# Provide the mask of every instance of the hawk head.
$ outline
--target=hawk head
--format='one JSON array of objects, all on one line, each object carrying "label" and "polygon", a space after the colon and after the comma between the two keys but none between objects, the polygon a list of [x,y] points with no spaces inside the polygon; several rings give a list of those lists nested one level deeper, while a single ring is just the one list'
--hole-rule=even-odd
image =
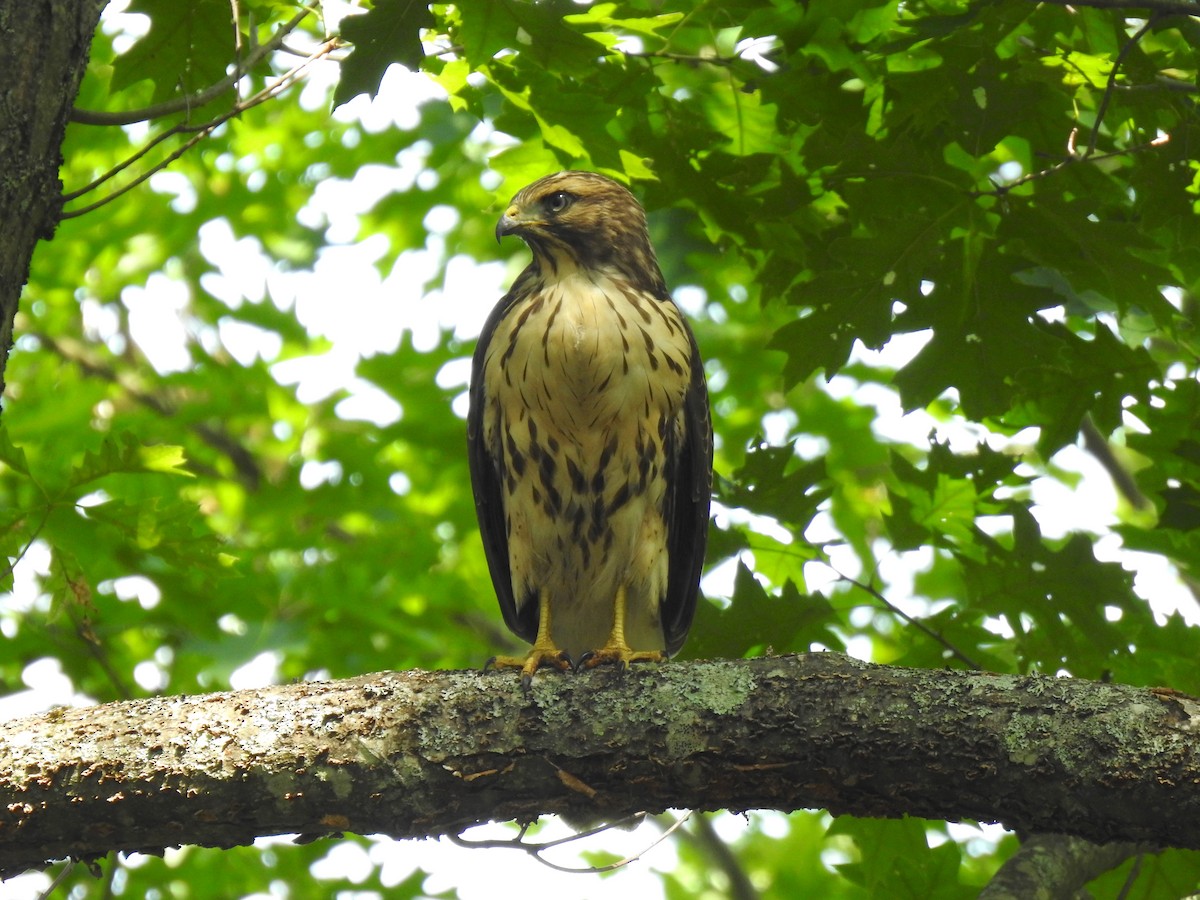
[{"label": "hawk head", "polygon": [[533,265],[543,277],[553,277],[575,270],[593,271],[614,270],[639,288],[660,296],[666,295],[666,289],[649,237],[644,209],[623,185],[602,175],[579,171],[565,171],[544,177],[523,189],[515,196],[499,221],[496,230],[497,240],[512,233],[523,239],[534,253]]}]

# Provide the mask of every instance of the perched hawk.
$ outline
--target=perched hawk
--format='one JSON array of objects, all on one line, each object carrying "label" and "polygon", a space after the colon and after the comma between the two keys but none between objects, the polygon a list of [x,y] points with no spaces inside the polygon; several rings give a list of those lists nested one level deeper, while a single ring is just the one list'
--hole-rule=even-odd
[{"label": "perched hawk", "polygon": [[489,315],[473,358],[468,426],[469,457],[474,496],[490,571],[507,627],[534,646],[525,658],[496,658],[495,665],[521,668],[526,684],[537,669],[664,659],[680,649],[693,617],[706,542],[711,486],[712,437],[705,377],[694,336],[668,292],[648,236],[644,211],[629,191],[615,181],[593,173],[569,171],[548,176],[518,192],[497,225],[497,238],[515,233],[529,245],[534,258]]}]

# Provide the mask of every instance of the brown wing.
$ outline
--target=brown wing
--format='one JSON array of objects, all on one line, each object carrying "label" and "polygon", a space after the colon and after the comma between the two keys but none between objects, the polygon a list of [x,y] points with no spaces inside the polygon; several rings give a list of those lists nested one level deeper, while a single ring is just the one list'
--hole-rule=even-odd
[{"label": "brown wing", "polygon": [[507,527],[501,489],[503,473],[503,450],[501,444],[487,445],[484,433],[484,416],[487,405],[487,388],[483,376],[487,350],[499,323],[519,299],[527,281],[522,277],[496,305],[486,321],[473,356],[469,397],[470,401],[467,430],[469,464],[474,500],[487,562],[494,587],[506,626],[523,640],[534,642],[537,629],[537,603],[518,604],[514,596],[509,558]]},{"label": "brown wing", "polygon": [[682,427],[677,445],[667,447],[669,490],[667,516],[668,587],[661,612],[667,655],[674,655],[684,643],[693,618],[705,555],[709,520],[713,452],[712,431],[705,377],[698,348],[689,327],[688,332],[691,345],[691,382],[681,411]]}]

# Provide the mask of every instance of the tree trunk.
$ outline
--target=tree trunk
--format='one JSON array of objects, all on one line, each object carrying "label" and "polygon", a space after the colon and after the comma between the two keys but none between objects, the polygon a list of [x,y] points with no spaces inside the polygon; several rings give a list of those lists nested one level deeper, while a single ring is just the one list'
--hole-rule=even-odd
[{"label": "tree trunk", "polygon": [[407,837],[453,833],[485,820],[529,820],[550,812],[595,821],[676,807],[710,810],[826,808],[835,813],[999,821],[1014,829],[1073,833],[1093,841],[1121,840],[1200,849],[1200,744],[1195,739],[1200,702],[1173,692],[1064,679],[889,668],[829,653],[735,661],[676,663],[626,672],[604,669],[572,676],[540,672],[528,693],[511,672],[408,672],[191,697],[158,698],[66,710],[0,725],[0,872],[11,873],[54,857],[97,857],[113,850],[150,850],[183,843],[228,847],[268,834],[353,831]]},{"label": "tree trunk", "polygon": [[6,362],[13,342],[14,321],[22,288],[28,276],[30,262],[37,240],[50,238],[57,224],[62,190],[58,175],[64,131],[86,67],[92,38],[106,0],[20,0],[0,4],[0,30],[6,37],[0,44],[0,152],[4,168],[0,183],[0,221],[5,222],[4,239],[0,243],[0,395],[4,391]]}]

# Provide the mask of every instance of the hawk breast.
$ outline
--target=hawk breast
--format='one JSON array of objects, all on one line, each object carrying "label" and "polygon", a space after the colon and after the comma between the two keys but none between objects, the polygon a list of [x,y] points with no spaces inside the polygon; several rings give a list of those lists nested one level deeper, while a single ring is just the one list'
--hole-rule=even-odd
[{"label": "hawk breast", "polygon": [[512,306],[497,326],[484,361],[484,383],[487,387],[484,439],[501,461],[501,479],[514,599],[518,608],[532,601],[538,588],[548,590],[560,607],[576,608],[576,615],[556,618],[556,638],[570,650],[601,645],[612,625],[612,598],[621,584],[629,584],[636,601],[639,646],[663,646],[657,608],[667,589],[668,565],[665,542],[668,453],[679,448],[684,398],[691,380],[691,341],[675,303],[643,293],[619,275],[578,270],[536,286]]},{"label": "hawk breast", "polygon": [[503,377],[491,383],[519,387],[528,406],[549,415],[556,425],[573,433],[596,428],[616,420],[670,413],[677,409],[688,386],[690,346],[679,311],[670,300],[659,300],[638,290],[618,275],[598,274],[578,270],[543,285],[524,301],[524,308],[514,308],[500,328],[494,344],[504,352],[494,362],[504,368]]}]

